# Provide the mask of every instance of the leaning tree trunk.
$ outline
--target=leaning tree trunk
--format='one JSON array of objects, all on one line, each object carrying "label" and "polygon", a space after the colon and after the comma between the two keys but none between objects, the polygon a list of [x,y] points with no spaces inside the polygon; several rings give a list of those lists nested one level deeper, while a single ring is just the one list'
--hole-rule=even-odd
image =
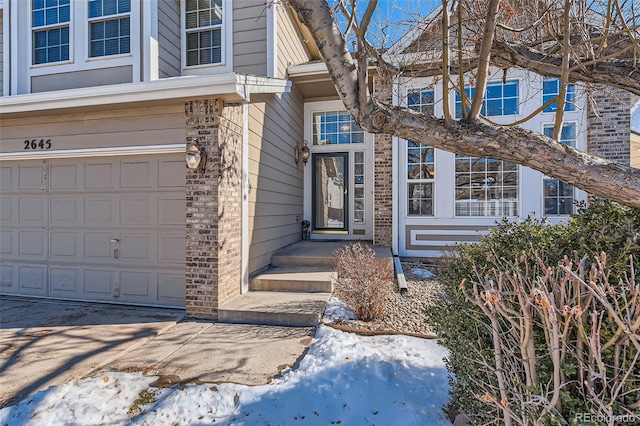
[{"label": "leaning tree trunk", "polygon": [[[313,0],[289,0],[303,24],[308,27],[321,52],[338,93],[346,108],[362,128],[371,133],[384,133],[419,142],[453,153],[479,157],[494,158],[516,163],[536,170],[586,191],[591,194],[634,207],[640,208],[640,169],[631,168],[575,149],[532,131],[515,127],[499,127],[475,121],[460,121],[447,124],[444,120],[403,108],[384,104],[364,94],[368,89],[365,72],[358,72],[358,67],[347,47],[345,39],[335,21],[331,10],[325,1]],[[359,52],[361,63],[367,63],[362,60],[363,52]]]}]

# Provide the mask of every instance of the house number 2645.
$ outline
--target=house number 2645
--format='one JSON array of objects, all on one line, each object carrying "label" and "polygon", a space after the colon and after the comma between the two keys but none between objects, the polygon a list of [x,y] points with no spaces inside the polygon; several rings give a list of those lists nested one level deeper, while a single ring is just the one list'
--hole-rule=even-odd
[{"label": "house number 2645", "polygon": [[34,150],[38,149],[43,150],[47,150],[51,148],[52,146],[51,139],[44,139],[36,140],[38,139],[33,139],[31,140],[24,140],[24,150]]}]

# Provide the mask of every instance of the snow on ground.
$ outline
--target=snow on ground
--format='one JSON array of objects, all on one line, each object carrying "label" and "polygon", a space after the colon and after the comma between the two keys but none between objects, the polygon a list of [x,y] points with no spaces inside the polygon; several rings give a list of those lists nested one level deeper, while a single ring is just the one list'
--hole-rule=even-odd
[{"label": "snow on ground", "polygon": [[[154,425],[197,424],[250,425],[334,424],[351,425],[375,424],[380,425],[450,425],[441,408],[448,400],[447,371],[443,361],[446,351],[434,341],[404,336],[382,336],[364,337],[321,326],[298,368],[285,371],[280,378],[267,385],[249,387],[235,384],[201,385],[160,389],[148,387],[157,378],[136,373],[101,372],[92,377],[42,391],[18,405],[0,410],[0,425],[116,424]],[[147,389],[151,394],[151,404],[140,403],[140,412],[132,407],[139,396],[144,396]]]},{"label": "snow on ground", "polygon": [[426,279],[431,279],[435,276],[434,275],[431,271],[425,269],[417,268],[413,268],[411,272],[415,275],[421,278]]}]

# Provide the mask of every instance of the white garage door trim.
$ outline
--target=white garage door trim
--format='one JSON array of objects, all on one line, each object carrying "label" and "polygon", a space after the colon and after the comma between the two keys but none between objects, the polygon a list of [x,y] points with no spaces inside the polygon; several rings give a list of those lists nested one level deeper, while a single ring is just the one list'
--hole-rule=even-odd
[{"label": "white garage door trim", "polygon": [[157,145],[135,146],[108,148],[94,148],[76,149],[52,151],[30,151],[27,153],[18,152],[4,153],[0,153],[0,161],[11,160],[32,160],[64,158],[76,158],[130,155],[148,155],[161,154],[184,153],[186,149],[185,144],[168,144],[166,145]]}]

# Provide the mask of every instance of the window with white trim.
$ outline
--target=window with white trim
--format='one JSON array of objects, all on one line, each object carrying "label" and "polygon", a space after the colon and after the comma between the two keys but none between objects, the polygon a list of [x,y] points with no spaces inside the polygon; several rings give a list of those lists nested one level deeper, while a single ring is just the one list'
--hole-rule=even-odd
[{"label": "window with white trim", "polygon": [[186,54],[186,66],[192,66],[218,64],[222,63],[222,38],[223,10],[223,0],[186,0],[185,5]]},{"label": "window with white trim", "polygon": [[495,217],[508,216],[517,216],[519,207],[519,169],[517,164],[495,159],[478,158],[461,155],[456,155],[455,160],[455,216]]},{"label": "window with white trim", "polygon": [[31,5],[31,19],[33,43],[33,55],[32,62],[34,65],[58,62],[69,60],[69,36],[70,20],[71,16],[70,11],[70,0],[32,0]]},{"label": "window with white trim", "polygon": [[[543,105],[558,96],[560,89],[561,80],[554,78],[543,78]],[[566,89],[566,94],[565,98],[564,111],[576,111],[575,98],[575,85],[569,84]],[[556,112],[558,108],[557,102],[554,102],[542,110],[544,112]]]},{"label": "window with white trim", "polygon": [[354,217],[353,219],[354,223],[365,223],[365,166],[364,161],[365,155],[365,151],[355,151],[354,154],[354,204],[353,211]]},{"label": "window with white trim", "polygon": [[102,57],[130,53],[130,26],[131,0],[89,0],[88,5],[89,31],[89,57]]},{"label": "window with white trim", "polygon": [[[505,82],[489,82],[487,86],[482,104],[481,113],[484,116],[502,116],[519,114],[519,80],[510,80]],[[462,119],[462,98],[459,92],[455,93],[455,115],[456,119]],[[467,86],[465,88],[466,100],[471,100],[475,93],[475,87]],[[466,105],[466,110],[470,110],[470,106]]]},{"label": "window with white trim", "polygon": [[[435,156],[435,149],[425,144],[408,140],[406,143],[407,165],[407,216],[434,216]],[[408,108],[430,115],[434,115],[434,91],[429,89],[408,90],[406,102]]]},{"label": "window with white trim", "polygon": [[[575,188],[557,179],[549,178],[543,178],[543,210],[545,216],[554,216],[569,215],[574,213],[575,195]],[[564,123],[560,135],[560,142],[572,147],[576,146],[577,131],[575,123]],[[543,127],[543,134],[548,137],[553,137],[554,124],[545,124]]]},{"label": "window with white trim", "polygon": [[325,111],[313,113],[313,129],[313,145],[345,144],[364,143],[364,132],[347,111]]}]

